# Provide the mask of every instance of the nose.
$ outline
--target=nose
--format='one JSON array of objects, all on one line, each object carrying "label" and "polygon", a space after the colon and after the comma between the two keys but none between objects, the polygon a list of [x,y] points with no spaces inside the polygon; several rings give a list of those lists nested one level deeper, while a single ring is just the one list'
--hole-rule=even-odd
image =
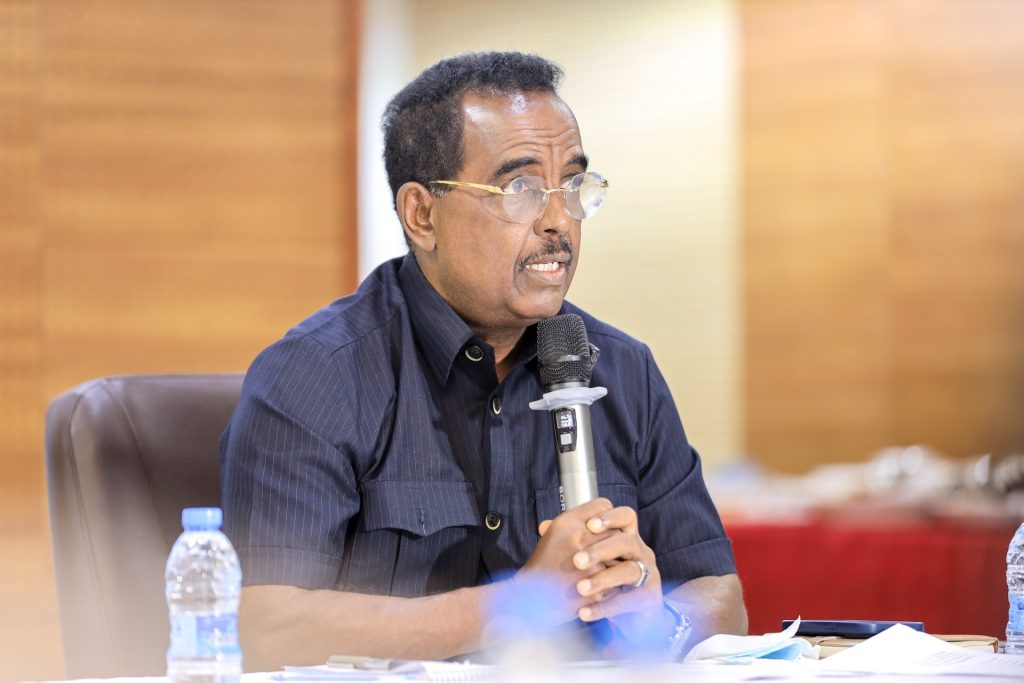
[{"label": "nose", "polygon": [[575,220],[569,213],[565,201],[565,193],[561,191],[547,193],[547,202],[540,217],[535,221],[534,228],[538,235],[565,234],[570,230]]}]

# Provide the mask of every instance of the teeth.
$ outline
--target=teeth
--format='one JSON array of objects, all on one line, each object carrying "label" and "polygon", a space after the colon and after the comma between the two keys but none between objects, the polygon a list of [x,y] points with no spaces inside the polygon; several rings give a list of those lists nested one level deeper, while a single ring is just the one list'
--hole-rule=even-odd
[{"label": "teeth", "polygon": [[552,262],[550,263],[539,263],[527,265],[527,269],[543,272],[554,272],[560,268],[561,264],[557,262]]}]

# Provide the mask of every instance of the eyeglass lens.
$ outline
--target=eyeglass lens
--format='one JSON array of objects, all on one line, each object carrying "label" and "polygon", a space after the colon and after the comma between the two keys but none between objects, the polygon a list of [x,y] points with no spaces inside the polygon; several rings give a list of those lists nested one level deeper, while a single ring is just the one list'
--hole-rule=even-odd
[{"label": "eyeglass lens", "polygon": [[[506,194],[502,195],[502,209],[507,219],[516,222],[530,222],[542,214],[553,192],[546,191],[545,180],[534,176],[524,176],[514,180],[505,188]],[[574,176],[564,188],[555,191],[562,193],[567,211],[573,218],[580,220],[592,217],[602,206],[607,193],[607,182],[597,173],[589,172]]]}]

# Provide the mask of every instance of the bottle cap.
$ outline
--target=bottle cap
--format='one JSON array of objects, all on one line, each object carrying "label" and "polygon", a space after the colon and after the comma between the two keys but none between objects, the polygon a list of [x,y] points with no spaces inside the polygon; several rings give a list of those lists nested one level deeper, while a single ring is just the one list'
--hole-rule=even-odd
[{"label": "bottle cap", "polygon": [[223,515],[221,509],[216,507],[208,508],[187,508],[182,511],[182,522],[183,528],[187,531],[200,530],[218,530],[221,528]]}]

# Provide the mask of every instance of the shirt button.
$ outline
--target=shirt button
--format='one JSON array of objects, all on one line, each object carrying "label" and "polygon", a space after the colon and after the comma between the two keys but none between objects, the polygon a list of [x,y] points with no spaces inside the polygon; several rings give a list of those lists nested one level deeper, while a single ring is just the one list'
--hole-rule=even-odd
[{"label": "shirt button", "polygon": [[485,524],[488,529],[492,531],[496,531],[500,527],[501,523],[501,518],[497,513],[493,512],[488,512],[485,516]]},{"label": "shirt button", "polygon": [[492,399],[491,406],[492,411],[495,415],[499,415],[501,412],[501,407],[502,403],[500,397],[497,396]]},{"label": "shirt button", "polygon": [[483,352],[480,347],[475,345],[468,346],[465,351],[465,356],[471,361],[475,362],[479,362],[484,356]]}]

